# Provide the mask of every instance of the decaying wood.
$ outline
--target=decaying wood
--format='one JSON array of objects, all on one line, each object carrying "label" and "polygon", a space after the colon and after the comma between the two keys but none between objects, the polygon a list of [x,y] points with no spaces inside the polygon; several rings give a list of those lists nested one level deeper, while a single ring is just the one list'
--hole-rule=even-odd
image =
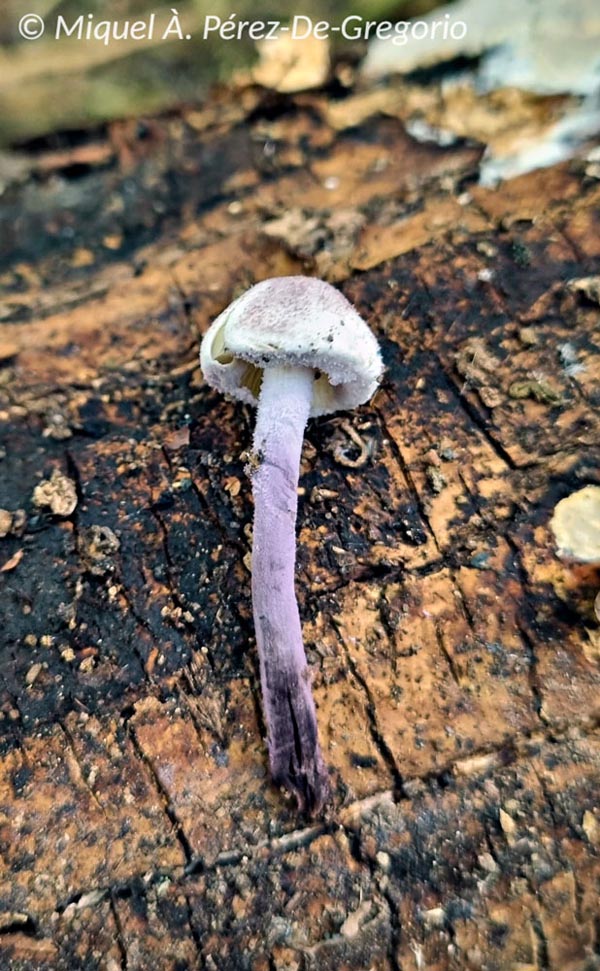
[{"label": "decaying wood", "polygon": [[[520,177],[493,190],[474,184],[480,148],[467,143],[444,148],[412,142],[397,119],[372,116],[352,128],[328,122],[324,95],[284,98],[249,90],[220,116],[215,107],[123,128],[84,163],[8,186],[3,200],[1,369],[2,471],[2,697],[0,950],[3,969],[381,969],[387,971],[600,968],[599,635],[593,609],[599,573],[556,560],[548,523],[557,500],[598,477],[598,303],[568,281],[599,274],[598,180],[578,161]],[[243,453],[251,441],[250,413],[204,387],[197,365],[198,337],[241,289],[266,276],[303,271],[335,281],[379,335],[387,367],[382,387],[368,407],[310,423],[303,458],[299,512],[298,592],[323,744],[335,794],[328,815],[308,826],[269,782],[249,600],[250,496]]]}]

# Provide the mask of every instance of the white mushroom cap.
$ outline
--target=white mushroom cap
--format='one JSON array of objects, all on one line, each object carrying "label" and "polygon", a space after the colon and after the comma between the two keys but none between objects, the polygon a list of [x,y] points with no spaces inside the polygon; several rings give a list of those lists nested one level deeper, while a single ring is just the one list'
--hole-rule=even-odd
[{"label": "white mushroom cap", "polygon": [[557,504],[550,524],[555,536],[560,556],[580,562],[600,564],[600,486],[588,485],[565,498]]},{"label": "white mushroom cap", "polygon": [[383,367],[376,339],[366,324],[345,297],[329,284],[314,278],[293,276],[269,279],[257,284],[243,294],[215,319],[202,341],[200,360],[203,373],[208,383],[220,390],[253,405],[257,405],[263,368],[269,366],[307,367],[319,372],[314,383],[310,416],[314,417],[354,407],[368,400],[376,389]]}]

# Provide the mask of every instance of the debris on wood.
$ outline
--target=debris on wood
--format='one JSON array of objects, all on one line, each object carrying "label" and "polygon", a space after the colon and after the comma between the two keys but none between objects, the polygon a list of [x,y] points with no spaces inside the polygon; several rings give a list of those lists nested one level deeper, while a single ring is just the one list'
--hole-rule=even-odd
[{"label": "debris on wood", "polygon": [[32,498],[34,505],[40,508],[48,508],[55,516],[68,517],[74,512],[78,501],[75,483],[55,466],[49,479],[44,479],[35,487]]},{"label": "debris on wood", "polygon": [[19,548],[8,560],[4,562],[0,568],[0,573],[5,573],[14,570],[18,566],[22,559],[24,555],[24,550]]},{"label": "debris on wood", "polygon": [[252,69],[251,76],[255,83],[282,93],[293,93],[321,87],[327,80],[330,69],[330,58],[329,41],[311,35],[302,39],[280,33],[278,37],[259,41],[256,45],[260,60]]}]

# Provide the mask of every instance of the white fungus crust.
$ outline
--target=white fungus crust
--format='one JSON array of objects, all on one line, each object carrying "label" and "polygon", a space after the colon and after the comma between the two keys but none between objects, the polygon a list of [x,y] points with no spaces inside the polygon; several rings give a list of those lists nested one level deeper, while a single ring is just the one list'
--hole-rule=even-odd
[{"label": "white fungus crust", "polygon": [[366,324],[345,297],[330,285],[314,278],[296,276],[269,279],[254,286],[238,298],[212,323],[201,344],[201,368],[208,383],[223,392],[256,406],[264,366],[305,367],[317,372],[313,386],[313,395],[309,417],[315,417],[354,407],[368,400],[376,390],[383,368],[377,341]]}]

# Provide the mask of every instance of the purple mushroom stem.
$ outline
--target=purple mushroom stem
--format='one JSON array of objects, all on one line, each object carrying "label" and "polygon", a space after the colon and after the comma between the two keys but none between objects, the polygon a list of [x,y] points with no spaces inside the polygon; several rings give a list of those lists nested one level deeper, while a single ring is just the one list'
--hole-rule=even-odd
[{"label": "purple mushroom stem", "polygon": [[316,714],[303,642],[301,624],[294,586],[296,550],[295,530],[298,504],[297,492],[303,436],[312,403],[314,374],[311,368],[272,366],[264,370],[258,405],[253,448],[258,465],[251,474],[255,508],[252,559],[252,593],[255,630],[259,655],[263,704],[266,720],[271,771],[275,782],[294,792],[301,810],[313,815],[321,808],[328,795],[328,776],[319,745]]}]

